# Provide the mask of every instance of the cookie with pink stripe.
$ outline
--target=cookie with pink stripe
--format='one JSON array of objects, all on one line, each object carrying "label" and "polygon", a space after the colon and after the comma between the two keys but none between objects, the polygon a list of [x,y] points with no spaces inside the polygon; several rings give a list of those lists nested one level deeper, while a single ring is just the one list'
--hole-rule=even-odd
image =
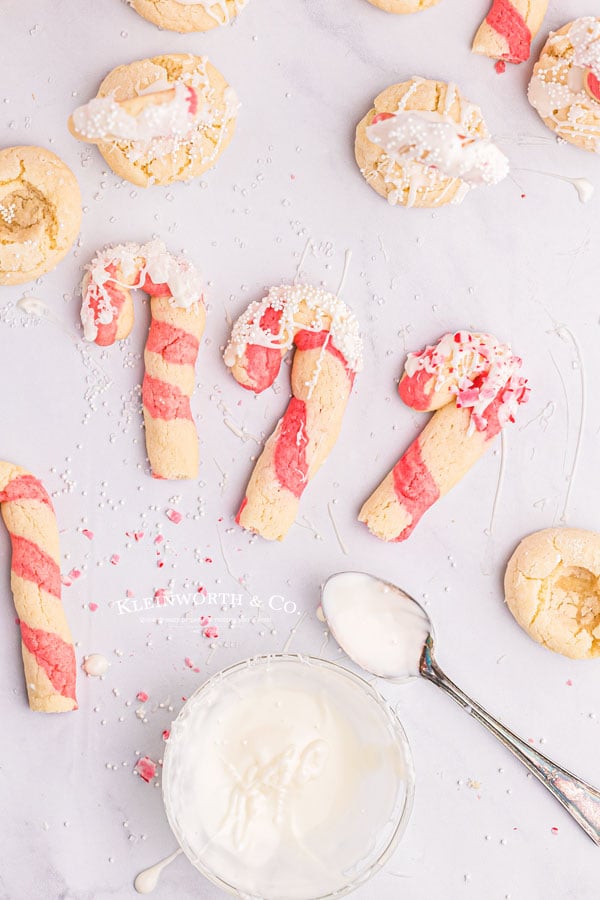
[{"label": "cookie with pink stripe", "polygon": [[499,60],[517,64],[529,60],[532,41],[540,29],[547,10],[549,0],[493,0],[490,10],[476,33],[472,46],[473,52]]},{"label": "cookie with pink stripe", "polygon": [[60,553],[58,528],[51,500],[40,481],[23,469],[8,462],[0,461],[0,510],[10,536],[12,549],[11,586],[20,627],[23,663],[30,708],[36,711],[61,712],[77,709],[76,689],[76,663],[72,639],[61,601]]},{"label": "cookie with pink stripe", "polygon": [[319,288],[303,285],[271,287],[266,297],[251,304],[235,324],[224,355],[225,362],[238,382],[246,389],[258,394],[272,385],[288,350],[295,346],[291,375],[292,396],[286,411],[267,441],[254,469],[236,520],[243,527],[270,540],[282,540],[295,520],[301,495],[331,451],[338,437],[356,373],[362,366],[362,344],[357,320],[345,304],[337,297]]},{"label": "cookie with pink stripe", "polygon": [[425,428],[361,508],[359,518],[375,536],[387,541],[404,541],[410,536],[423,514],[458,482],[491,445],[503,427],[513,420],[518,407],[527,401],[530,392],[526,381],[520,374],[522,360],[512,354],[510,347],[488,334],[463,331],[444,335],[436,345],[426,347],[422,352],[409,354],[399,386],[400,398],[415,411],[435,411]]},{"label": "cookie with pink stripe", "polygon": [[142,387],[142,400],[147,450],[153,477],[164,479],[196,479],[199,462],[198,437],[190,406],[195,380],[195,365],[205,322],[205,311],[202,282],[199,274],[189,261],[169,253],[162,242],[155,240],[143,245],[129,243],[106,248],[89,264],[82,285],[82,303],[81,316],[86,339],[102,346],[108,346],[128,336],[133,325],[133,289],[140,289],[151,297],[151,322],[144,353],[145,371]]}]

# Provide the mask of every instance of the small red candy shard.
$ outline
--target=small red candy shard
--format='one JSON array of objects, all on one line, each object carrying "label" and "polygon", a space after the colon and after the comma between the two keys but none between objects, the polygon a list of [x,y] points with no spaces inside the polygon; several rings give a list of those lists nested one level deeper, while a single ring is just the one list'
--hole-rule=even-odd
[{"label": "small red candy shard", "polygon": [[373,125],[385,120],[389,119],[394,117],[394,115],[390,113],[386,112],[383,112],[376,114],[371,123]]},{"label": "small red candy shard", "polygon": [[183,517],[181,513],[174,509],[171,508],[166,510],[166,515],[169,520],[174,524],[178,524],[182,521]]},{"label": "small red candy shard", "polygon": [[203,633],[204,637],[211,639],[216,639],[219,637],[218,628],[215,626],[209,626],[204,629]]},{"label": "small red candy shard", "polygon": [[82,535],[86,537],[88,540],[92,540],[94,537],[94,533],[88,529],[82,529]]},{"label": "small red candy shard", "polygon": [[596,75],[592,69],[587,69],[584,76],[584,86],[587,93],[593,100],[600,103],[600,78]]},{"label": "small red candy shard", "polygon": [[88,605],[88,609],[89,607],[90,611],[95,612],[98,608],[98,604],[94,603],[95,602],[91,602]]},{"label": "small red candy shard", "polygon": [[497,74],[504,74],[506,70],[506,64],[505,60],[501,59],[497,60],[494,67]]},{"label": "small red candy shard", "polygon": [[110,563],[114,566],[118,564],[120,560],[120,556],[117,554],[113,554],[110,559]]},{"label": "small red candy shard", "polygon": [[167,742],[170,736],[170,731],[169,729],[165,729],[162,733],[162,737],[163,741]]},{"label": "small red candy shard", "polygon": [[134,770],[146,783],[150,783],[156,775],[157,769],[157,764],[151,758],[144,756],[139,759],[136,764]]},{"label": "small red candy shard", "polygon": [[144,703],[148,701],[149,697],[149,695],[144,691],[139,691],[136,695],[136,699],[141,702]]}]

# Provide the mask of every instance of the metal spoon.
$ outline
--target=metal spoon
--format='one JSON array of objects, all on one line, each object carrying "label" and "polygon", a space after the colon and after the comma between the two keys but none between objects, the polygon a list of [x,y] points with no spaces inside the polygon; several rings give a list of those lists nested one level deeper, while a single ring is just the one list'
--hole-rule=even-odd
[{"label": "metal spoon", "polygon": [[321,601],[323,613],[331,632],[338,643],[351,659],[367,671],[394,681],[404,680],[420,675],[440,688],[483,725],[529,769],[555,797],[596,844],[600,846],[600,791],[554,763],[508,729],[468,696],[444,674],[435,660],[433,627],[428,615],[421,605],[400,588],[366,573],[344,572],[331,576],[323,586]]}]

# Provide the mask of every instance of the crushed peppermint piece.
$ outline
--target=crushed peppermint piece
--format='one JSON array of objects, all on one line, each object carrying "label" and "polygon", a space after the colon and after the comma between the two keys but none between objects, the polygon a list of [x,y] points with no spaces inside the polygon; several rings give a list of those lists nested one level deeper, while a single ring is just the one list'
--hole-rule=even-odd
[{"label": "crushed peppermint piece", "polygon": [[150,783],[156,775],[158,767],[157,763],[147,756],[143,756],[135,763],[134,772],[140,776],[146,783]]}]

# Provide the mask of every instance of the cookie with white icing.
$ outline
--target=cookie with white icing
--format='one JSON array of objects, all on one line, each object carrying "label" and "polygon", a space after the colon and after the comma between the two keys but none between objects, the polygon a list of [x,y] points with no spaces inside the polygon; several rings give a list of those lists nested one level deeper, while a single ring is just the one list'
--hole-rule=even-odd
[{"label": "cookie with white icing", "polygon": [[433,207],[460,203],[471,189],[478,186],[496,184],[509,173],[508,160],[492,141],[479,107],[465,100],[456,85],[415,77],[409,81],[391,86],[376,97],[373,106],[359,123],[356,133],[355,154],[361,172],[372,188],[394,205],[421,207]]},{"label": "cookie with white icing", "polygon": [[55,268],[67,253],[79,232],[82,212],[80,190],[74,174],[55,154],[41,147],[19,146],[0,150],[0,285],[14,285],[31,281]]},{"label": "cookie with white icing", "polygon": [[574,659],[586,659],[600,656],[600,534],[574,528],[549,528],[529,535],[520,542],[508,564],[505,577],[505,596],[508,607],[518,623],[532,639],[553,651]]},{"label": "cookie with white icing", "polygon": [[185,33],[190,32],[204,32],[216,27],[225,25],[232,21],[250,0],[129,0],[134,10],[147,20],[164,29]]},{"label": "cookie with white icing", "polygon": [[185,54],[173,54],[138,61],[116,68],[102,81],[96,98],[74,111],[69,121],[70,130],[79,139],[97,144],[103,157],[117,175],[139,186],[162,185],[196,178],[214,165],[230,141],[234,131],[239,103],[235,94],[224,78],[206,58]]},{"label": "cookie with white icing", "polygon": [[368,0],[371,4],[387,12],[398,14],[406,14],[415,13],[426,9],[436,4],[440,0]]},{"label": "cookie with white icing", "polygon": [[600,153],[600,17],[589,16],[574,20],[550,35],[535,66],[528,90],[529,101],[549,128],[555,132],[559,138],[590,152]]}]

